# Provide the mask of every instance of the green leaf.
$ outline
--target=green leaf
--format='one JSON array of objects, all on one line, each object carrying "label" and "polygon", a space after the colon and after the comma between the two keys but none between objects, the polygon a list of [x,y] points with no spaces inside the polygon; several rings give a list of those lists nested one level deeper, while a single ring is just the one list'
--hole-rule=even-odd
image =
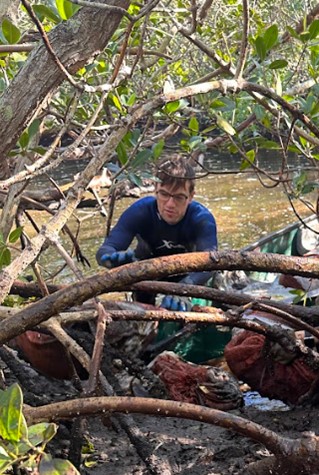
[{"label": "green leaf", "polygon": [[201,136],[192,136],[189,140],[189,146],[190,150],[198,149],[203,140]]},{"label": "green leaf", "polygon": [[206,128],[201,132],[204,134],[206,134],[216,129],[216,124],[214,124]]},{"label": "green leaf", "polygon": [[145,166],[147,162],[151,157],[152,155],[152,151],[149,149],[144,149],[140,151],[136,154],[136,155],[131,163],[132,168],[140,168]]},{"label": "green leaf", "polygon": [[46,444],[56,435],[57,431],[57,425],[53,423],[48,423],[44,422],[42,423],[34,424],[28,428],[28,438],[30,443],[34,446],[36,446],[43,443]]},{"label": "green leaf", "polygon": [[60,22],[60,18],[56,15],[55,11],[45,5],[41,4],[37,5],[33,5],[33,9],[36,15],[39,19],[41,22],[46,18],[56,24]]},{"label": "green leaf", "polygon": [[291,26],[286,26],[287,31],[289,32],[290,36],[296,39],[300,39],[299,36],[299,35],[294,28],[290,27]]},{"label": "green leaf", "polygon": [[39,472],[39,475],[81,475],[76,469],[69,461],[61,459],[53,459],[49,454],[44,454],[41,460],[38,468]]},{"label": "green leaf", "polygon": [[220,116],[216,116],[218,126],[222,129],[227,133],[232,136],[236,134],[236,131],[229,122],[227,122],[224,118]]},{"label": "green leaf", "polygon": [[117,109],[121,112],[123,112],[123,109],[121,103],[119,99],[116,95],[112,94],[114,95],[110,95],[111,100],[112,98],[113,103]]},{"label": "green leaf", "polygon": [[265,43],[262,37],[258,36],[255,41],[255,48],[258,55],[261,61],[262,61],[265,59],[267,51]]},{"label": "green leaf", "polygon": [[8,43],[11,44],[16,44],[19,40],[21,36],[20,31],[12,22],[5,18],[2,23],[2,31],[3,35]]},{"label": "green leaf", "polygon": [[17,442],[22,438],[27,436],[27,427],[22,411],[23,397],[21,389],[18,384],[15,383],[4,391],[0,391],[0,434],[3,439],[13,442]]},{"label": "green leaf", "polygon": [[81,449],[82,454],[86,455],[90,454],[94,454],[95,450],[94,444],[86,437],[85,438],[85,442],[83,446],[82,444],[82,451]]},{"label": "green leaf", "polygon": [[143,183],[142,179],[137,175],[133,173],[129,173],[128,176],[129,180],[135,185],[138,187],[141,187]]},{"label": "green leaf", "polygon": [[262,106],[258,105],[257,104],[254,108],[254,110],[257,120],[262,121],[265,116],[265,110]]},{"label": "green leaf", "polygon": [[263,37],[266,49],[268,51],[272,48],[277,41],[278,37],[278,28],[276,24],[270,26],[265,32],[263,36]]},{"label": "green leaf", "polygon": [[136,94],[134,93],[132,93],[127,100],[127,106],[131,107],[132,106],[135,104],[136,100]]},{"label": "green leaf", "polygon": [[4,456],[5,457],[9,457],[8,453],[7,452],[3,446],[1,444],[0,447],[0,457]]},{"label": "green leaf", "polygon": [[182,108],[185,107],[185,101],[181,100],[177,100],[179,101],[174,101],[166,104],[164,107],[164,111],[168,114],[172,114]]},{"label": "green leaf", "polygon": [[311,40],[317,37],[319,33],[319,20],[317,19],[316,19],[310,24],[309,29],[309,35],[310,33],[309,39]]},{"label": "green leaf", "polygon": [[7,453],[5,449],[1,446],[0,447],[0,473],[5,473],[5,470],[9,468],[12,464],[13,460]]},{"label": "green leaf", "polygon": [[310,37],[310,36],[309,32],[302,32],[299,36],[300,40],[304,43],[308,42],[308,41]]},{"label": "green leaf", "polygon": [[43,155],[45,154],[47,150],[46,148],[41,146],[36,146],[38,147],[34,147],[30,148],[30,150],[35,152],[39,154],[39,155]]},{"label": "green leaf", "polygon": [[319,48],[316,44],[316,46],[312,46],[308,49],[311,51],[310,57],[311,65],[316,69],[318,65],[319,61]]},{"label": "green leaf", "polygon": [[132,130],[125,136],[125,139],[127,139],[127,142],[128,146],[136,146],[141,135],[141,130],[138,128],[136,128]]},{"label": "green leaf", "polygon": [[0,267],[6,266],[10,264],[11,262],[11,254],[10,250],[6,247],[2,247],[1,249],[0,247]]},{"label": "green leaf", "polygon": [[181,141],[180,139],[180,145],[182,149],[183,150],[188,152],[190,151],[189,148],[189,141],[187,140],[182,139]]},{"label": "green leaf", "polygon": [[193,115],[189,121],[188,126],[188,127],[190,130],[197,133],[199,129],[199,124],[197,118],[194,116]]},{"label": "green leaf", "polygon": [[165,142],[162,138],[160,141],[152,146],[152,151],[153,157],[154,159],[158,159],[162,152],[165,144]]},{"label": "green leaf", "polygon": [[279,150],[281,149],[280,144],[274,141],[269,140],[262,138],[264,137],[260,137],[255,139],[255,143],[259,145],[257,146],[262,149],[273,150]]},{"label": "green leaf", "polygon": [[250,167],[251,165],[255,160],[255,149],[254,151],[253,149],[247,152],[246,153],[247,161],[246,159],[242,161],[240,168],[240,171],[242,171]]},{"label": "green leaf", "polygon": [[35,119],[29,126],[28,128],[29,140],[34,136],[35,136],[39,129],[40,125],[40,121],[39,119]]},{"label": "green leaf", "polygon": [[299,140],[301,144],[304,148],[308,148],[307,147],[309,144],[308,140],[301,136],[299,136]]},{"label": "green leaf", "polygon": [[231,112],[235,110],[236,108],[236,103],[235,101],[230,99],[226,97],[223,99],[224,105],[223,107],[219,107],[220,110],[225,111]]},{"label": "green leaf", "polygon": [[57,430],[57,425],[53,423],[40,423],[30,426],[28,429],[28,440],[23,439],[22,442],[17,443],[17,452],[20,456],[28,453],[32,448],[42,444],[43,448],[56,434]]},{"label": "green leaf", "polygon": [[28,145],[29,141],[29,136],[28,131],[24,131],[20,137],[19,141],[18,142],[20,146],[22,149],[26,149]]},{"label": "green leaf", "polygon": [[123,143],[124,142],[120,142],[117,147],[116,150],[118,159],[121,165],[121,166],[125,165],[128,159],[126,149]]},{"label": "green leaf", "polygon": [[[301,151],[300,148],[296,147],[298,146],[293,145],[289,145],[288,147],[288,151],[295,153],[299,153]],[[319,159],[319,154],[318,156],[318,161]],[[316,158],[315,156],[314,158]]]},{"label": "green leaf", "polygon": [[64,0],[64,8],[67,19],[71,18],[81,7],[78,5],[73,4],[73,3],[68,0]]},{"label": "green leaf", "polygon": [[279,59],[274,61],[269,65],[269,69],[280,69],[286,67],[288,64],[287,60]]},{"label": "green leaf", "polygon": [[225,107],[225,102],[219,99],[217,99],[215,100],[211,103],[210,107],[214,109],[220,109]]},{"label": "green leaf", "polygon": [[16,229],[12,231],[9,235],[9,242],[11,243],[15,243],[20,237],[22,235],[23,229],[22,227],[17,227]]},{"label": "green leaf", "polygon": [[6,88],[6,83],[4,79],[2,78],[0,78],[0,92],[4,91]]},{"label": "green leaf", "polygon": [[79,10],[80,7],[71,3],[70,1],[66,0],[56,0],[56,6],[59,14],[62,19],[63,20],[67,20],[74,15],[75,12]]}]

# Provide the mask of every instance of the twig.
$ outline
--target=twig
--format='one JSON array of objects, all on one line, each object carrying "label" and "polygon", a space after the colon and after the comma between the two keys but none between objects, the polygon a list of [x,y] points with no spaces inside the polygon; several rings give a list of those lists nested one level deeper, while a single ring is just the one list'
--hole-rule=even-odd
[{"label": "twig", "polygon": [[85,391],[88,395],[93,394],[96,389],[101,362],[104,345],[104,340],[106,328],[106,324],[111,322],[110,314],[106,312],[104,308],[100,302],[96,304],[98,315],[97,326],[95,336],[95,342],[92,355],[89,372],[89,377]]},{"label": "twig", "polygon": [[[43,174],[50,170],[58,167],[63,160],[72,158],[72,155],[76,149],[81,143],[90,131],[91,127],[95,122],[103,106],[104,101],[108,94],[103,93],[100,102],[83,130],[76,139],[57,159],[53,160],[50,164],[43,166],[52,156],[56,148],[60,141],[63,134],[69,126],[69,120],[67,117],[65,124],[57,135],[53,142],[43,157],[31,166],[26,167],[27,171],[23,171],[4,181],[0,182],[0,189],[5,189],[13,183],[24,181],[30,177],[35,177]],[[77,103],[77,95],[74,101],[72,101],[72,106],[69,110],[68,117],[72,118],[74,109]]]},{"label": "twig", "polygon": [[249,21],[250,17],[249,12],[249,0],[243,0],[243,26],[242,39],[240,53],[239,60],[234,77],[236,79],[240,79],[243,73],[248,52],[248,43],[249,25]]},{"label": "twig", "polygon": [[[51,45],[48,37],[41,23],[38,19],[34,12],[32,7],[28,0],[20,0],[26,9],[30,17],[33,21],[38,29],[43,40],[45,46],[48,52],[51,56],[56,64],[70,84],[76,89],[81,92],[86,92],[90,93],[110,91],[112,89],[112,85],[108,83],[103,85],[91,86],[83,82],[83,81],[79,83],[75,81],[72,75],[68,71],[58,57]],[[121,9],[121,15],[122,13],[127,11],[119,7],[113,7]],[[90,1],[90,7],[92,4]]]}]

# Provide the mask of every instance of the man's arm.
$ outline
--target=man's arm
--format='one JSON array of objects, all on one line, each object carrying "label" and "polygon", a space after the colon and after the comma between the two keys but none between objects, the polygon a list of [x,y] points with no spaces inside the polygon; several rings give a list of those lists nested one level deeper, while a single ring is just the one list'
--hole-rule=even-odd
[{"label": "man's arm", "polygon": [[137,233],[139,224],[139,217],[140,213],[136,212],[136,208],[135,203],[127,209],[121,216],[118,222],[104,241],[96,253],[96,258],[99,265],[106,267],[113,267],[127,263],[136,260],[133,251],[127,249],[128,247]]}]

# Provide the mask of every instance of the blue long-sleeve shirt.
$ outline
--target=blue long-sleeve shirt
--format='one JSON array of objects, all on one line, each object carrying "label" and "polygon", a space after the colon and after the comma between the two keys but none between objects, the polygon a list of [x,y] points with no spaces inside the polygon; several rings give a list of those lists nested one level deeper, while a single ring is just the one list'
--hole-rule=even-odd
[{"label": "blue long-sleeve shirt", "polygon": [[[215,218],[207,208],[194,200],[190,203],[184,216],[180,222],[172,225],[165,222],[159,214],[155,197],[144,197],[135,202],[123,213],[118,222],[98,250],[96,256],[98,263],[102,265],[101,257],[105,254],[126,250],[130,245],[133,239],[137,237],[138,243],[135,253],[138,259],[143,259],[187,252],[217,250],[217,234]],[[190,274],[183,280],[189,283],[200,284],[205,283],[211,274],[207,272],[196,272]]]}]

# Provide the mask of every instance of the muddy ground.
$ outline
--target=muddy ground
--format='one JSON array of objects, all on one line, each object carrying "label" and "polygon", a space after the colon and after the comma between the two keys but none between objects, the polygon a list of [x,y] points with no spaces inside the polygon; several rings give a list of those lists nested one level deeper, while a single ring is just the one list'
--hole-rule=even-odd
[{"label": "muddy ground", "polygon": [[[271,455],[262,445],[239,434],[219,427],[198,422],[173,418],[163,418],[140,415],[115,415],[110,419],[99,417],[81,420],[84,447],[80,472],[89,475],[208,475],[243,474],[250,463],[263,459]],[[78,393],[70,381],[61,381],[46,377],[33,369],[20,358],[17,352],[1,350],[1,363],[7,384],[18,381],[24,392],[24,399],[27,404],[34,406],[76,397]],[[319,421],[317,408],[289,408],[281,403],[270,403],[260,400],[257,395],[256,399],[248,398],[244,406],[230,412],[256,422],[287,437],[299,438],[303,431],[313,431],[319,434]],[[151,375],[141,362],[131,361],[126,353],[123,361],[118,348],[106,348],[103,364],[106,376],[119,395],[132,395],[132,373],[137,377],[139,391],[146,389],[151,397],[166,397],[163,389],[156,377]],[[57,435],[47,448],[54,456],[72,459],[78,446],[73,436],[80,433],[79,424],[61,421]]]}]

